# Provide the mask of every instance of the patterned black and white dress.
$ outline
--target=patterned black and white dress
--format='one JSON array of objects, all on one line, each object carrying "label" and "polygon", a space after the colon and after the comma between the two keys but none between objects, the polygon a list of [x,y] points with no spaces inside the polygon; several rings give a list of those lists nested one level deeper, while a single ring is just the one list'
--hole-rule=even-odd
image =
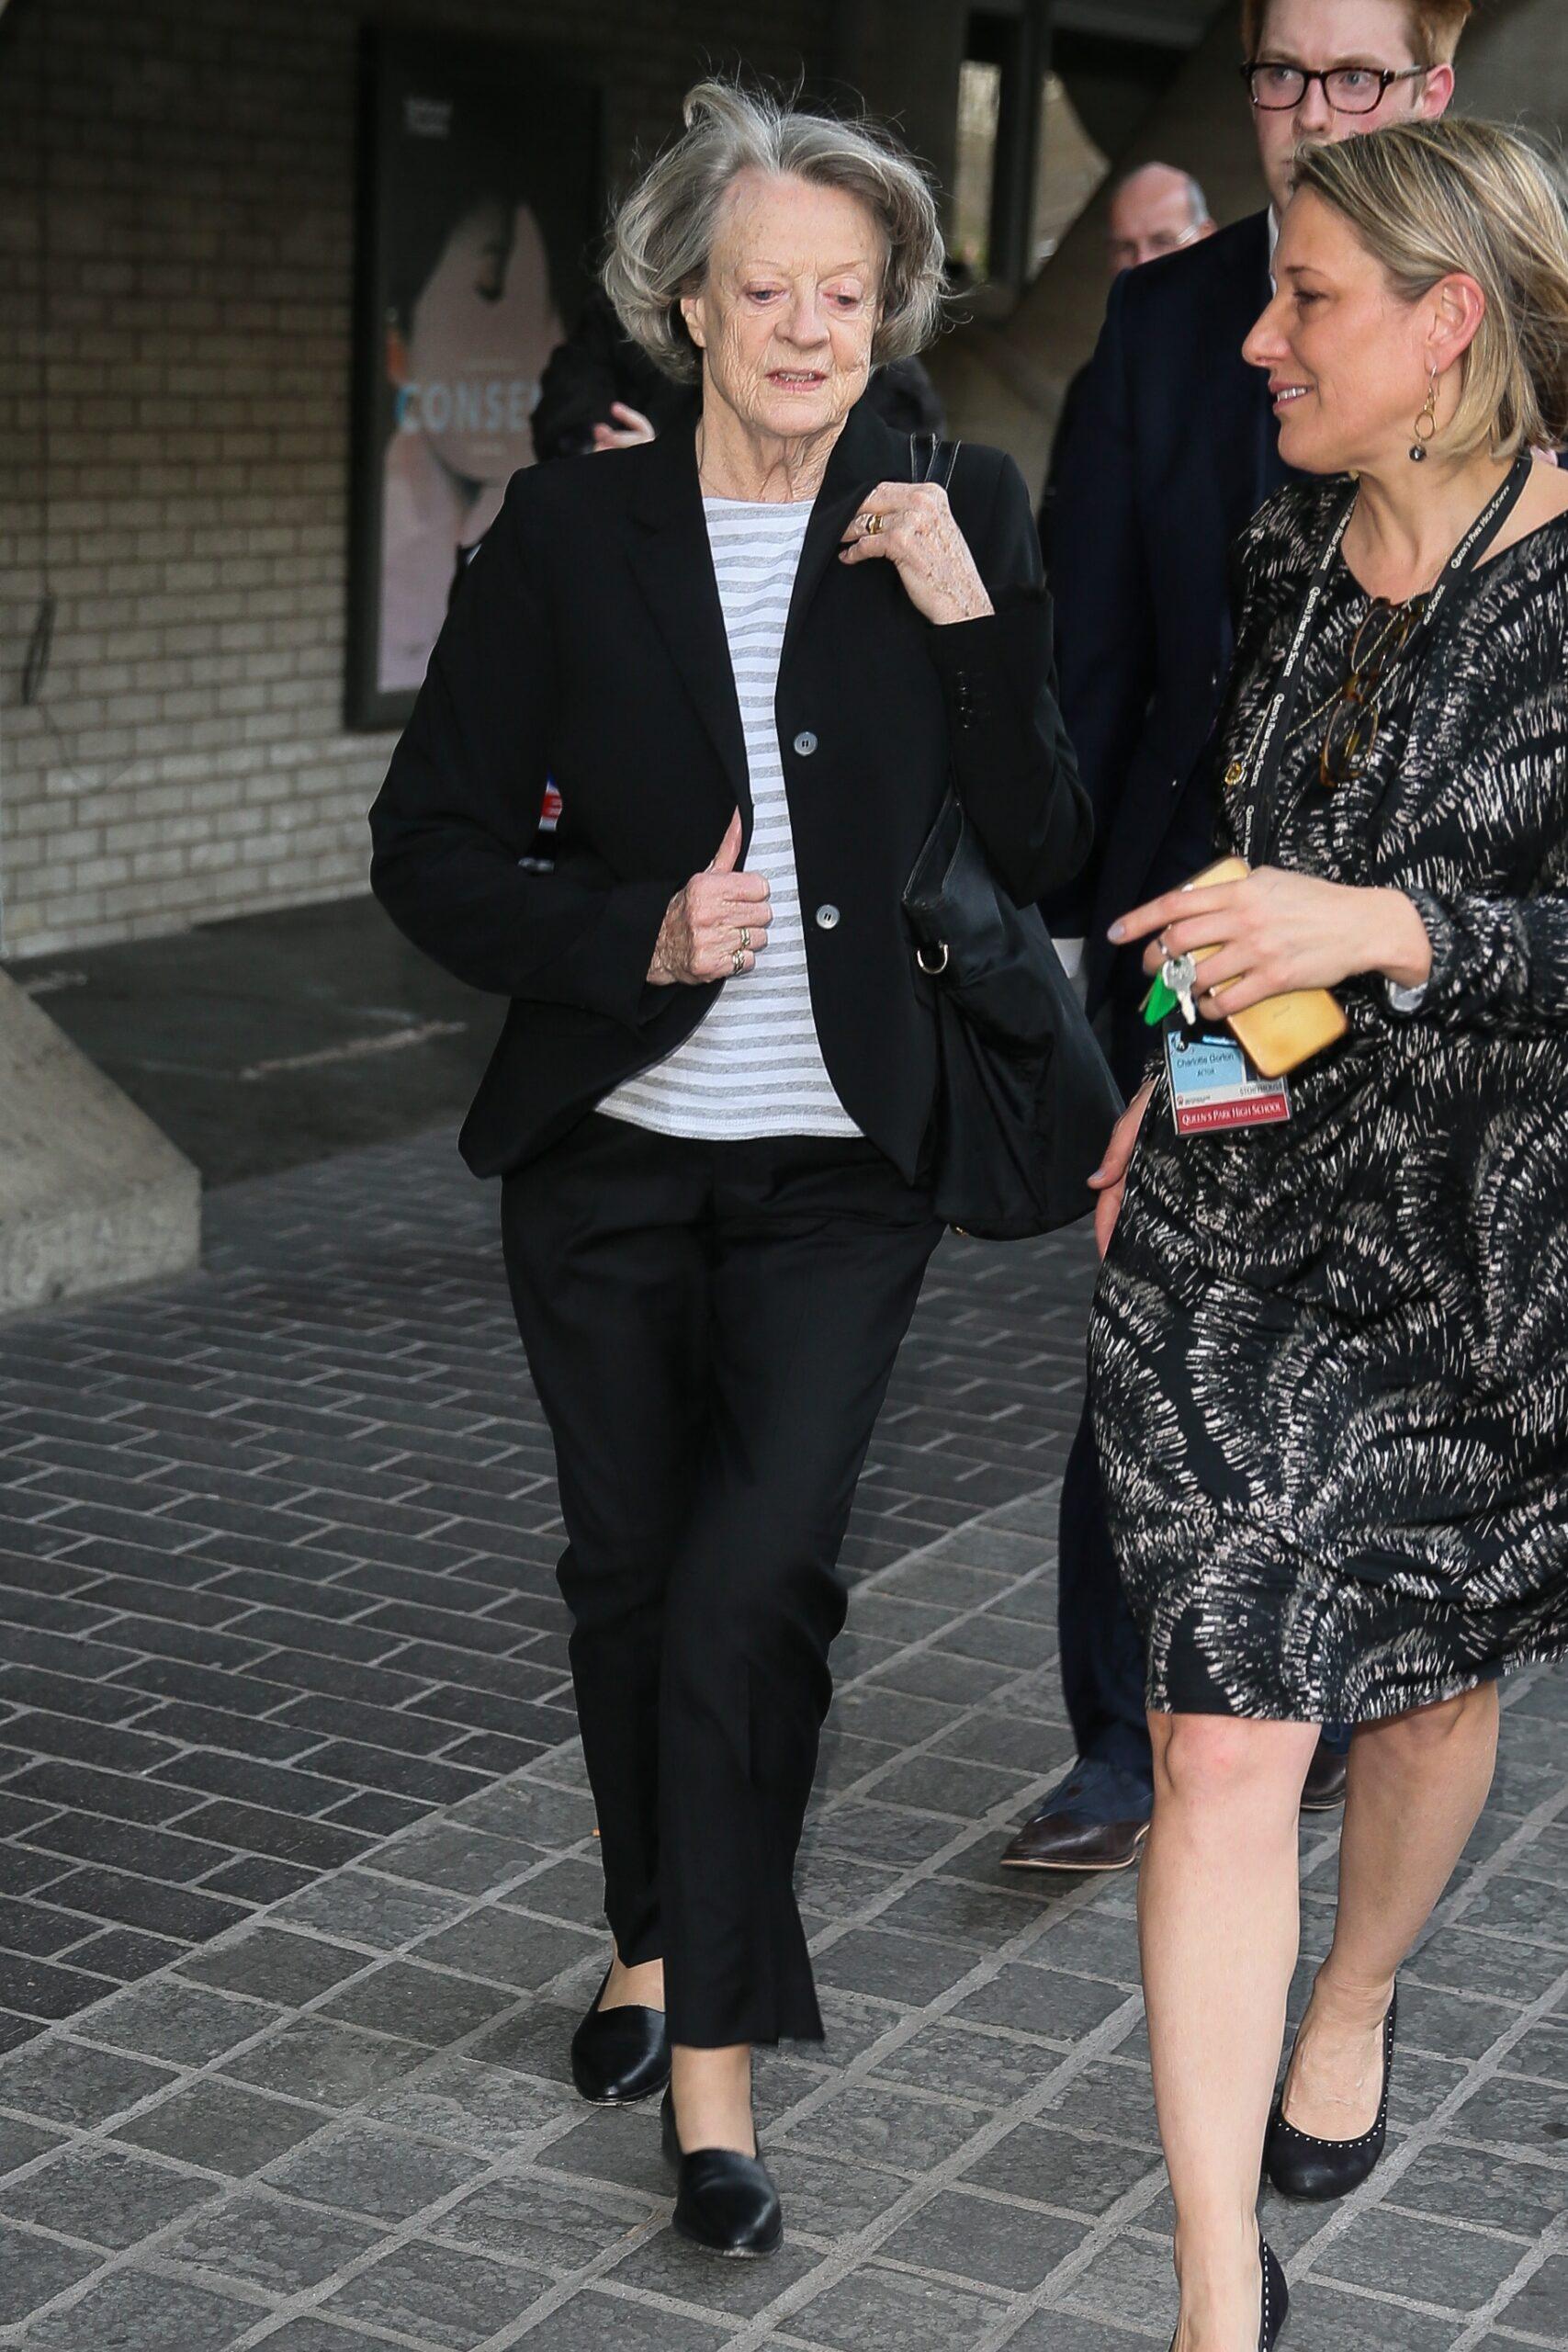
[{"label": "patterned black and white dress", "polygon": [[[1295,1075],[1290,1124],[1177,1140],[1164,1077],[1146,1114],[1091,1320],[1090,1381],[1111,1526],[1132,1605],[1145,1635],[1151,1708],[1309,1722],[1369,1720],[1430,1703],[1529,1661],[1568,1657],[1568,517],[1508,548],[1456,588],[1440,642],[1405,656],[1387,682],[1380,735],[1367,769],[1331,795],[1317,780],[1324,720],[1287,752],[1273,863],[1353,885],[1399,888],[1416,897],[1435,944],[1435,970],[1416,1009],[1402,1012],[1381,979],[1344,987],[1350,1035]],[[1253,743],[1318,550],[1347,491],[1337,483],[1292,487],[1266,506],[1242,542],[1237,658],[1221,750],[1227,762]],[[1315,711],[1341,683],[1369,600],[1341,562],[1307,667],[1300,712]],[[1221,847],[1235,847],[1233,808],[1221,816]]]}]

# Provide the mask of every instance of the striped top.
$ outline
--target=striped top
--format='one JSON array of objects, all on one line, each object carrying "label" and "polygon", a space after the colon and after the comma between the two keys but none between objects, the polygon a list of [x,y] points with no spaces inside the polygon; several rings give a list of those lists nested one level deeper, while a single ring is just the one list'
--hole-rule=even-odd
[{"label": "striped top", "polygon": [[784,1136],[855,1137],[860,1132],[840,1103],[824,1064],[811,1004],[804,928],[774,700],[785,624],[813,502],[761,503],[706,497],[704,505],[741,717],[754,820],[744,866],[769,880],[773,921],[753,971],[726,983],[696,1030],[667,1057],[614,1090],[597,1107],[610,1115],[666,1135],[721,1140]]}]

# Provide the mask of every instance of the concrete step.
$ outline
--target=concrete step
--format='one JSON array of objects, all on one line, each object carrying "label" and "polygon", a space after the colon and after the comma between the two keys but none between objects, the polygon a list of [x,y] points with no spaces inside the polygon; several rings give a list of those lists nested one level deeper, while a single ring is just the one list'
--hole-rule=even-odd
[{"label": "concrete step", "polygon": [[0,1315],[187,1272],[200,1261],[201,1186],[197,1170],[139,1108],[83,1055],[15,983],[0,973]]}]

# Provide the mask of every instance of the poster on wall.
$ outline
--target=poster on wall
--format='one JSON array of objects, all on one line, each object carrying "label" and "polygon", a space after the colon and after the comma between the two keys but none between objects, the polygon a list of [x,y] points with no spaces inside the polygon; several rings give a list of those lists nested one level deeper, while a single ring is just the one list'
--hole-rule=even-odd
[{"label": "poster on wall", "polygon": [[604,166],[599,92],[563,79],[529,51],[370,30],[364,45],[355,328],[352,529],[346,725],[358,730],[400,727],[412,707],[460,565],[498,513],[510,475],[533,462],[530,420],[545,363],[580,306],[601,224]]}]

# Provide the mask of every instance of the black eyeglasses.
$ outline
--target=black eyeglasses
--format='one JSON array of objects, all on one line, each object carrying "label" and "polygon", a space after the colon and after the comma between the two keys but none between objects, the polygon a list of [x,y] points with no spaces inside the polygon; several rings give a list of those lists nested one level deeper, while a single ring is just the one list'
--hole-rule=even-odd
[{"label": "black eyeglasses", "polygon": [[1432,69],[1415,68],[1397,71],[1352,66],[1319,71],[1287,63],[1263,61],[1247,63],[1240,69],[1254,107],[1268,111],[1293,111],[1303,103],[1313,83],[1321,85],[1328,105],[1337,113],[1353,116],[1375,113],[1392,86],[1405,80],[1425,77]]}]

